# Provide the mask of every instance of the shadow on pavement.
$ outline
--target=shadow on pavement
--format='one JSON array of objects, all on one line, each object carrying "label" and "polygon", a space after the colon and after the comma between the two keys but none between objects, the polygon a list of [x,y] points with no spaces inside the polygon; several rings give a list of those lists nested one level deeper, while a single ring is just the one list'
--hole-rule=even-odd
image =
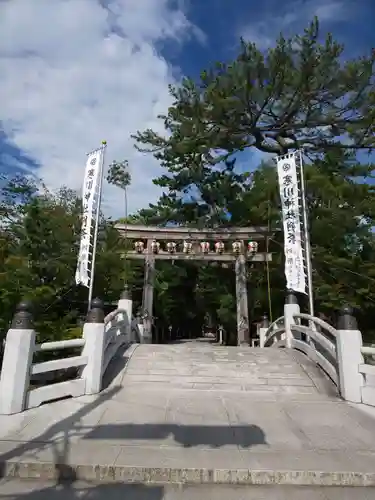
[{"label": "shadow on pavement", "polygon": [[6,492],[0,494],[0,500],[101,500],[105,499],[110,500],[163,500],[164,496],[164,487],[160,485],[128,484],[117,482],[94,485],[80,484],[73,481],[58,481],[57,483],[46,486],[32,482],[0,484],[0,490]]},{"label": "shadow on pavement", "polygon": [[[14,462],[17,468],[17,461],[38,462],[37,452],[45,449],[52,450],[53,474],[49,476],[54,478],[55,482],[51,486],[41,483],[29,482],[29,489],[26,488],[28,481],[22,483],[4,479],[0,485],[0,500],[23,499],[27,500],[60,499],[101,499],[106,497],[110,499],[149,500],[163,500],[165,492],[163,486],[116,482],[87,485],[78,480],[74,468],[74,460],[70,461],[71,438],[80,438],[83,448],[85,440],[97,441],[99,449],[101,440],[113,440],[113,444],[121,445],[121,440],[164,440],[173,435],[173,440],[186,448],[205,445],[214,448],[230,445],[247,448],[253,446],[267,444],[264,431],[256,425],[216,425],[212,426],[200,425],[181,425],[172,423],[150,424],[138,424],[132,423],[86,426],[81,423],[83,418],[96,408],[113,398],[115,394],[121,390],[121,386],[116,386],[106,390],[89,402],[83,405],[74,413],[51,425],[43,432],[29,442],[17,444],[10,450],[0,455],[0,478],[5,478],[7,463]],[[125,356],[118,362],[122,365],[128,361]],[[13,492],[18,486],[20,490],[17,494]],[[10,489],[10,494],[6,493],[7,485]],[[24,454],[28,454],[26,460]]]},{"label": "shadow on pavement", "polygon": [[103,376],[102,385],[102,391],[109,388],[112,383],[118,375],[122,372],[125,374],[125,369],[132,355],[125,355],[129,350],[129,344],[125,344],[120,347],[112,359],[107,368]]},{"label": "shadow on pavement", "polygon": [[[39,451],[51,446],[53,447],[53,452],[56,459],[54,463],[60,463],[65,464],[67,459],[70,445],[69,438],[78,435],[83,427],[79,424],[81,419],[103,403],[111,399],[115,394],[121,390],[121,386],[116,386],[102,393],[91,402],[83,405],[80,409],[71,415],[55,423],[49,427],[42,433],[34,439],[27,442],[23,442],[11,450],[0,455],[0,478],[4,477],[5,471],[5,462],[16,459],[26,452]],[[63,439],[57,436],[63,432]],[[61,445],[61,450],[58,449],[58,445]]]},{"label": "shadow on pavement", "polygon": [[164,440],[173,435],[174,441],[186,448],[205,445],[213,448],[217,448],[228,445],[234,445],[243,448],[248,448],[258,445],[268,445],[264,431],[256,425],[214,425],[210,426],[200,425],[158,424],[146,424],[114,424],[98,425],[86,434],[84,435],[83,440],[112,440],[116,441],[127,440]]},{"label": "shadow on pavement", "polygon": [[[74,469],[68,463],[70,444],[70,438],[80,432],[83,428],[79,424],[80,420],[95,408],[112,398],[121,388],[114,387],[101,394],[92,402],[87,404],[70,416],[52,425],[43,433],[30,442],[20,444],[10,451],[0,455],[0,478],[4,478],[5,470],[5,461],[11,460],[15,461],[26,452],[37,451],[47,447],[52,447],[56,481],[45,484],[41,478],[40,482],[27,480],[23,482],[3,479],[0,484],[0,500],[70,500],[81,499],[94,500],[107,498],[109,500],[162,500],[164,496],[164,487],[160,485],[129,484],[118,482],[86,485],[77,480]],[[58,440],[53,442],[53,438],[58,436]],[[5,492],[10,489],[9,493]]]}]

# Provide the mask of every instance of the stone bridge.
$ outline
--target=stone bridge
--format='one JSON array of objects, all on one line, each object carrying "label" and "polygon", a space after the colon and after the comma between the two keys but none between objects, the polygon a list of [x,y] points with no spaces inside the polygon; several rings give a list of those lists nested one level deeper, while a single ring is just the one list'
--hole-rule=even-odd
[{"label": "stone bridge", "polygon": [[[298,305],[288,296],[283,317],[260,331],[259,347],[240,346],[230,347],[205,339],[162,345],[142,343],[142,325],[135,325],[131,313],[131,298],[123,297],[116,311],[103,320],[100,303],[96,301],[83,331],[81,356],[33,364],[33,353],[50,347],[36,344],[35,333],[27,321],[27,310],[23,307],[7,335],[0,387],[0,477],[60,479],[151,484],[229,485],[332,486],[364,486],[369,495],[374,495],[375,477],[375,401],[371,400],[373,368],[368,357],[373,355],[373,348],[362,346],[360,333],[348,308],[343,311],[338,329],[300,313]],[[69,366],[68,359],[72,365],[81,366],[76,379],[31,390],[29,384],[33,373]],[[72,397],[52,402],[53,394]],[[53,347],[63,349],[66,344]]]}]

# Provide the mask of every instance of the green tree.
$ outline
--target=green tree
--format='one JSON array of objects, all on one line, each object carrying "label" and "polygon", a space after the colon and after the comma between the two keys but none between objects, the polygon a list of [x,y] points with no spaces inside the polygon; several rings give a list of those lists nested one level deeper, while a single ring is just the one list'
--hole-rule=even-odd
[{"label": "green tree", "polygon": [[72,191],[62,188],[55,194],[50,193],[42,186],[38,186],[29,180],[18,176],[10,180],[2,190],[2,223],[6,228],[8,245],[7,251],[2,253],[2,263],[0,301],[2,312],[2,328],[6,329],[19,299],[26,297],[33,301],[36,324],[41,338],[59,338],[77,315],[77,311],[68,307],[64,308],[67,298],[77,300],[78,296],[73,289],[79,227],[79,216],[80,201]]},{"label": "green tree", "polygon": [[316,18],[303,33],[286,40],[281,34],[274,47],[265,52],[258,49],[255,44],[241,40],[240,50],[235,60],[228,64],[218,63],[212,68],[202,72],[200,79],[196,82],[189,78],[184,79],[181,86],[170,86],[170,93],[174,101],[167,114],[160,116],[169,135],[165,137],[149,129],[134,135],[139,150],[152,153],[170,173],[179,173],[181,180],[187,171],[198,172],[206,165],[216,164],[248,148],[255,148],[263,152],[281,154],[293,149],[304,148],[313,155],[332,147],[374,149],[373,129],[374,105],[373,72],[375,53],[348,61],[343,60],[344,46],[340,44],[329,33],[323,43],[319,42],[319,24]]},{"label": "green tree", "polygon": [[[113,185],[122,190],[124,194],[124,218],[122,219],[126,229],[128,222],[128,189],[131,184],[131,175],[129,169],[129,164],[127,160],[124,160],[120,162],[115,161],[110,165],[107,177],[108,183]],[[131,247],[131,243],[127,239],[126,230],[125,233],[125,239],[117,233],[117,242],[113,241],[112,252],[114,251],[118,258],[119,252],[119,245],[121,248],[121,258],[123,258],[123,271],[120,273],[123,283],[129,283],[129,279],[131,282],[132,271],[132,267],[127,258],[127,253]]]},{"label": "green tree", "polygon": [[[251,173],[243,174],[235,167],[238,154],[250,148],[273,154],[283,154],[300,147],[305,150],[307,190],[313,255],[315,295],[318,311],[329,312],[346,301],[358,306],[366,318],[374,308],[370,284],[374,272],[373,257],[374,242],[373,229],[374,194],[370,181],[374,166],[360,164],[354,155],[358,149],[372,150],[375,144],[373,139],[375,99],[373,84],[375,53],[349,61],[345,60],[344,47],[329,34],[322,43],[317,18],[302,34],[286,39],[281,35],[273,48],[263,53],[253,44],[242,40],[237,58],[229,64],[218,63],[211,69],[203,71],[199,80],[185,79],[180,87],[170,86],[174,102],[162,118],[167,133],[165,137],[150,130],[140,131],[134,136],[138,150],[153,154],[166,172],[153,182],[162,187],[164,193],[157,203],[140,212],[145,219],[158,225],[169,222],[200,227],[230,225],[266,225],[271,229],[282,230],[277,178],[274,165],[265,163]],[[247,270],[252,281],[249,290],[249,307],[252,317],[268,310],[268,276],[272,287],[272,307],[274,316],[281,314],[285,291],[282,231],[276,232],[268,248],[274,255],[268,270],[259,264]],[[220,283],[213,295],[201,288],[198,301],[217,311],[230,302],[228,298],[234,292]],[[201,278],[214,282],[223,270],[209,268],[200,270]]]},{"label": "green tree", "polygon": [[122,162],[113,161],[108,170],[107,179],[108,183],[112,184],[121,189],[125,190],[131,183],[131,175],[129,169],[129,164],[127,160],[123,160]]},{"label": "green tree", "polygon": [[120,189],[124,191],[125,211],[125,218],[129,217],[128,216],[128,209],[127,190],[131,183],[131,175],[129,169],[129,165],[127,160],[120,162],[114,161],[110,166],[107,175],[107,182],[115,186]]},{"label": "green tree", "polygon": [[[371,318],[374,312],[375,300],[373,285],[375,277],[374,238],[375,195],[372,180],[374,164],[361,164],[351,152],[339,148],[330,150],[324,155],[305,165],[306,192],[309,214],[313,264],[313,275],[316,310],[336,321],[332,313],[347,302],[358,308],[361,325],[369,339],[372,334]],[[236,189],[229,188],[233,179],[232,173],[224,170],[215,188],[221,194],[220,202],[215,206],[220,213],[229,214],[224,223],[241,226],[249,225],[268,226],[273,235],[268,250],[274,255],[268,271],[265,264],[248,265],[248,295],[250,319],[255,320],[269,310],[268,277],[271,289],[271,310],[274,318],[283,314],[285,290],[283,239],[278,180],[274,162],[264,162],[249,176],[236,178]],[[209,312],[215,322],[224,323],[227,329],[234,332],[236,323],[234,271],[220,266],[190,264],[195,270],[195,280],[184,279],[180,286],[185,297],[194,292],[195,301],[188,303],[193,309],[202,322],[202,312]],[[190,225],[199,224],[199,205],[206,202],[205,212],[209,213],[210,201],[203,202],[199,191],[185,203],[176,189],[174,198],[169,198],[169,191],[151,208],[142,212],[167,223],[171,220]],[[159,286],[164,292],[163,305],[167,299],[171,310],[178,302],[179,276],[167,262],[158,274]],[[200,188],[210,188],[211,178],[209,173],[200,179]],[[186,308],[180,306],[178,319],[182,322],[187,321]],[[300,300],[303,310],[307,307],[306,299],[301,296]],[[267,251],[266,242],[260,242],[260,251]],[[171,176],[170,182],[173,187],[175,176]],[[169,283],[173,273],[173,285]]]},{"label": "green tree", "polygon": [[[374,334],[372,320],[375,310],[375,263],[373,165],[359,162],[355,155],[356,150],[374,148],[375,95],[372,82],[374,55],[347,62],[343,60],[343,48],[330,35],[320,44],[318,24],[315,20],[303,35],[286,40],[281,35],[273,49],[263,53],[253,44],[242,41],[238,57],[230,64],[219,64],[202,74],[198,82],[186,79],[179,88],[171,88],[174,103],[163,118],[168,137],[164,138],[149,130],[136,134],[137,147],[155,155],[165,172],[154,181],[164,192],[159,201],[135,214],[128,214],[127,195],[131,180],[127,161],[113,162],[106,180],[124,191],[125,209],[123,224],[172,224],[206,227],[259,225],[268,227],[273,234],[270,242],[260,242],[260,251],[272,251],[273,259],[268,268],[260,263],[247,265],[250,319],[256,319],[269,309],[268,283],[271,287],[271,310],[274,318],[282,314],[285,291],[282,222],[276,169],[272,162],[263,162],[249,173],[240,172],[236,163],[239,153],[249,148],[276,154],[303,147],[305,152],[306,193],[309,212],[316,310],[332,316],[332,312],[346,302],[358,307],[361,328],[369,340]],[[68,331],[77,330],[80,315],[86,312],[87,289],[75,286],[74,278],[80,233],[81,200],[72,192],[64,188],[55,194],[24,177],[18,176],[6,182],[0,201],[0,328],[5,331],[19,299],[26,295],[34,301],[38,334],[42,340],[66,338]],[[236,330],[235,282],[233,266],[207,265],[197,262],[157,262],[154,314],[165,327],[180,325],[195,334],[208,316],[215,324],[222,323],[230,334]],[[112,223],[102,215],[100,223],[95,276],[95,294],[116,303],[125,281],[130,285],[138,309],[142,299],[143,266],[126,258],[131,242],[121,237]]]},{"label": "green tree", "polygon": [[[324,313],[329,316],[344,304],[348,303],[357,308],[363,324],[368,329],[370,325],[363,320],[371,317],[375,302],[373,287],[375,269],[374,258],[375,193],[372,181],[374,164],[360,164],[352,153],[339,149],[328,151],[323,157],[305,166],[306,190],[312,251],[313,276],[316,311]],[[242,200],[243,205],[242,212],[253,224],[263,224],[268,221],[271,229],[277,230],[270,244],[270,249],[273,253],[273,260],[270,265],[270,273],[274,311],[274,315],[281,315],[285,289],[282,224],[278,191],[277,174],[273,165],[264,163],[254,172],[251,189],[247,190]],[[259,299],[259,306],[264,308],[266,296],[266,274],[261,266],[254,266],[252,273],[253,292],[249,302]],[[242,219],[238,218],[232,222],[241,224]],[[304,301],[301,296],[302,306]]]},{"label": "green tree", "polygon": [[196,168],[187,169],[183,172],[169,170],[171,174],[162,176],[154,180],[155,184],[162,186],[166,191],[155,205],[151,204],[150,208],[141,210],[140,215],[151,223],[162,224],[168,221],[177,224],[186,224],[201,227],[216,227],[228,224],[228,215],[236,212],[242,193],[248,188],[251,177],[248,173],[242,174],[235,171],[235,160],[222,162],[223,164],[214,168],[210,166],[203,166]]},{"label": "green tree", "polygon": [[[63,187],[54,194],[41,184],[22,176],[17,176],[6,180],[1,192],[0,221],[0,330],[5,334],[18,302],[24,298],[30,299],[33,305],[36,329],[38,333],[38,341],[57,340],[66,338],[70,335],[81,335],[80,320],[87,313],[87,289],[76,285],[75,275],[81,228],[81,200],[76,193]],[[107,302],[117,302],[123,288],[124,270],[121,254],[124,250],[124,245],[117,231],[109,221],[101,217],[99,232],[94,289],[96,295],[101,297]]]}]

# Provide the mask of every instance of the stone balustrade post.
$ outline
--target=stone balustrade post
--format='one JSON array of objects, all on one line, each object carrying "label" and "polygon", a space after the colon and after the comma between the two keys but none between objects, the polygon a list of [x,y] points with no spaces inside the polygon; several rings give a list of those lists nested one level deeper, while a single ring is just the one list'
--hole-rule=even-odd
[{"label": "stone balustrade post", "polygon": [[126,284],[118,302],[118,308],[126,311],[127,318],[126,321],[126,334],[129,339],[133,342],[136,340],[132,338],[132,331],[131,327],[132,319],[132,313],[133,303],[130,291]]},{"label": "stone balustrade post", "polygon": [[363,357],[361,352],[362,342],[362,335],[358,328],[357,322],[351,307],[346,306],[341,309],[338,320],[337,329],[337,357],[339,376],[340,393],[343,399],[354,403],[358,403],[362,402],[362,396],[363,376],[359,371],[359,365],[363,363]]},{"label": "stone balustrade post", "polygon": [[36,335],[32,324],[31,303],[24,301],[18,305],[17,310],[6,336],[4,354],[0,379],[0,414],[7,415],[15,414],[24,411],[27,393],[30,383],[30,372],[35,346],[35,339]]},{"label": "stone balustrade post", "polygon": [[260,323],[259,330],[258,329],[259,335],[259,347],[263,348],[265,344],[266,337],[266,333],[270,325],[269,319],[267,314],[264,314]]},{"label": "stone balustrade post", "polygon": [[86,383],[85,388],[85,394],[90,395],[99,393],[101,391],[102,383],[105,339],[105,329],[103,304],[102,300],[95,298],[92,303],[92,307],[87,316],[83,329],[83,336],[85,344],[81,355],[89,357],[87,365],[83,368],[81,377],[85,379]]},{"label": "stone balustrade post", "polygon": [[291,348],[292,341],[293,335],[291,329],[291,325],[295,324],[294,314],[300,314],[300,308],[298,302],[297,295],[291,290],[287,290],[286,300],[284,306],[285,331],[285,340],[287,348]]},{"label": "stone balustrade post", "polygon": [[139,311],[136,317],[136,321],[139,333],[139,343],[141,344],[146,343],[145,340],[145,330],[144,326],[143,319],[140,312]]},{"label": "stone balustrade post", "polygon": [[219,333],[218,338],[219,336],[218,341],[219,345],[223,345],[224,341],[223,343],[223,325],[219,325]]}]

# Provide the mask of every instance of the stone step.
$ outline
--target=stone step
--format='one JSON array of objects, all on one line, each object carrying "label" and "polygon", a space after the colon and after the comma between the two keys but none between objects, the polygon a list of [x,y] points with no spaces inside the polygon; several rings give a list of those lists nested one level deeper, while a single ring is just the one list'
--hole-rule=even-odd
[{"label": "stone step", "polygon": [[34,451],[31,456],[21,455],[16,459],[0,461],[0,477],[18,479],[36,479],[46,481],[65,479],[71,481],[80,480],[94,482],[111,482],[161,484],[229,485],[326,486],[375,487],[375,453],[367,452],[347,452],[297,451],[259,452],[247,451],[237,455],[223,453],[223,450],[203,450],[130,446],[124,446],[114,460],[100,463],[100,457],[105,455],[107,445],[102,443],[98,459],[93,454],[94,449],[85,449],[87,445],[82,442],[71,446],[70,459],[58,460],[56,450],[45,445],[41,452]]},{"label": "stone step", "polygon": [[374,488],[324,487],[253,486],[213,485],[152,485],[144,483],[125,484],[121,482],[102,482],[98,484],[81,481],[60,484],[44,481],[14,481],[3,480],[0,484],[2,495],[8,500],[19,500],[31,494],[36,498],[53,500],[61,497],[65,500],[75,500],[79,498],[98,499],[105,498],[109,500],[121,499],[134,500],[266,500],[373,500],[375,496]]}]

